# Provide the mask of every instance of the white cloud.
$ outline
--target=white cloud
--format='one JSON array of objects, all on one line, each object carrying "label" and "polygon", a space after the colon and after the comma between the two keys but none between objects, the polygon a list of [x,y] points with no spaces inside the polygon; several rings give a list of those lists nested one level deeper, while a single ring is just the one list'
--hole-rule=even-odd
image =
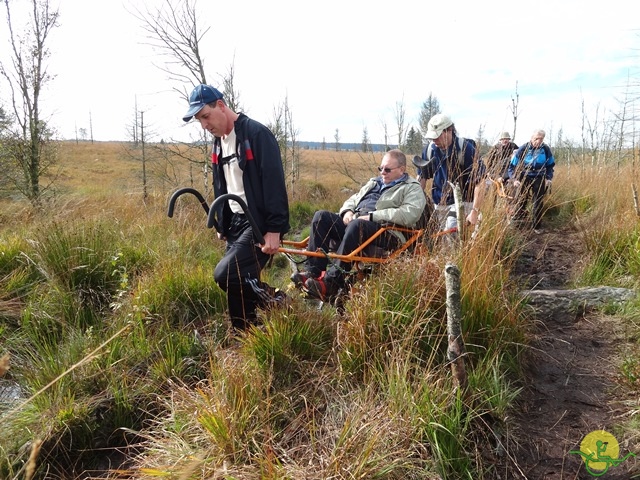
[{"label": "white cloud", "polygon": [[[564,129],[566,135],[578,136],[582,100],[590,109],[599,104],[615,108],[615,97],[622,94],[628,73],[638,76],[633,48],[638,46],[635,17],[627,0],[610,0],[605,8],[571,0],[562,2],[546,0],[522,3],[501,0],[418,3],[408,0],[384,1],[328,1],[320,3],[248,0],[237,5],[200,1],[201,26],[212,26],[202,43],[209,81],[215,85],[233,62],[236,85],[247,114],[266,124],[272,117],[273,108],[287,99],[302,140],[332,141],[337,128],[342,142],[359,142],[365,126],[373,142],[383,142],[383,121],[394,135],[394,110],[397,102],[404,101],[407,122],[416,125],[421,104],[432,92],[463,135],[474,136],[482,125],[488,138],[513,128],[510,107],[517,83],[521,101],[517,141],[525,141],[533,128]],[[136,103],[159,138],[186,138],[198,126],[184,126],[180,118],[186,105],[154,64],[162,61],[144,41],[141,25],[128,11],[146,5],[142,0],[125,2],[60,0],[61,26],[56,30],[51,65],[58,75],[47,93],[45,107],[54,113],[51,120],[63,136],[73,139],[76,127],[88,128],[90,111],[96,140],[125,139]]]}]

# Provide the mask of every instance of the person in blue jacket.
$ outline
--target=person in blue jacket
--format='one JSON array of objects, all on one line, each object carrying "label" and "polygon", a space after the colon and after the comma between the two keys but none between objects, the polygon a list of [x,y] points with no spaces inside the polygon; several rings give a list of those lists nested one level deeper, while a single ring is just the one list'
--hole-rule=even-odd
[{"label": "person in blue jacket", "polygon": [[236,113],[228,107],[221,92],[208,85],[198,85],[190,94],[189,109],[182,119],[187,122],[194,118],[200,122],[201,127],[213,135],[212,164],[215,197],[228,193],[237,195],[244,201],[264,238],[264,245],[255,245],[252,229],[243,210],[237,202],[232,201],[221,203],[216,214],[220,228],[218,236],[227,242],[225,254],[215,268],[214,280],[227,294],[230,320],[235,329],[244,329],[257,322],[257,308],[268,308],[288,303],[286,295],[260,280],[260,274],[270,257],[278,251],[282,237],[289,229],[289,214],[288,199],[280,151],[276,138],[267,127],[241,113]]},{"label": "person in blue jacket", "polygon": [[532,205],[532,227],[537,234],[542,231],[540,227],[543,214],[543,201],[545,193],[550,189],[554,174],[555,161],[550,147],[544,143],[545,130],[534,130],[530,141],[520,147],[514,154],[509,165],[507,172],[516,190],[515,207],[513,219],[520,222],[524,217],[527,204],[530,198]]},{"label": "person in blue jacket", "polygon": [[431,195],[441,229],[451,229],[457,226],[457,222],[452,184],[460,186],[466,222],[472,225],[477,225],[480,206],[484,196],[483,182],[485,170],[482,160],[478,158],[475,141],[458,136],[454,123],[449,117],[443,114],[436,114],[429,120],[427,129],[426,138],[432,140],[423,151],[422,157],[423,165],[420,169],[418,178],[424,190],[427,179],[433,179],[431,187]]}]

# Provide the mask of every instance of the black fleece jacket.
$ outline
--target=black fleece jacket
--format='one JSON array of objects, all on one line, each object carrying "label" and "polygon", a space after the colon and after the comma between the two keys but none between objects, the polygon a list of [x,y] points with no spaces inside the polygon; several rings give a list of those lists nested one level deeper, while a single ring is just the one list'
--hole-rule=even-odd
[{"label": "black fleece jacket", "polygon": [[[276,139],[270,129],[241,113],[234,124],[236,136],[236,152],[238,156],[238,163],[243,172],[243,182],[248,208],[263,235],[268,232],[277,232],[283,235],[289,231],[289,207],[280,150]],[[222,156],[221,139],[215,136],[212,153],[212,163],[215,197],[228,193],[222,165],[219,161]],[[216,212],[217,220],[223,230],[221,234],[226,235],[229,227],[232,214],[229,204],[225,202]]]}]

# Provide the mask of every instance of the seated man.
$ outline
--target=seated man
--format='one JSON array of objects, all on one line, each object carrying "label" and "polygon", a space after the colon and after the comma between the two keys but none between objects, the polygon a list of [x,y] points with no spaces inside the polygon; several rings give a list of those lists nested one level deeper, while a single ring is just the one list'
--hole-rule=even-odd
[{"label": "seated man", "polygon": [[[338,214],[327,211],[317,211],[312,221],[308,250],[316,252],[319,248],[328,252],[330,242],[334,241],[338,244],[337,255],[348,255],[376,233],[383,223],[390,223],[412,229],[418,222],[426,205],[426,197],[418,181],[407,174],[406,156],[402,151],[395,149],[385,153],[379,168],[380,176],[369,180],[358,192],[345,201]],[[306,263],[306,271],[293,274],[292,279],[296,286],[303,287],[310,295],[323,300],[333,300],[345,285],[345,276],[351,269],[351,262],[337,261],[327,269],[329,261],[326,257],[309,257]],[[393,230],[384,232],[371,243],[388,250],[399,248],[405,241],[404,234]]]}]

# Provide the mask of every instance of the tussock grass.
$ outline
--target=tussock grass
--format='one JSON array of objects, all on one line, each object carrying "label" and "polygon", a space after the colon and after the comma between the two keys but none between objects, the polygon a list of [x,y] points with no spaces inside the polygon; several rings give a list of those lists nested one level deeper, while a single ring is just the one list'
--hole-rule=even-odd
[{"label": "tussock grass", "polygon": [[[395,264],[384,265],[382,275],[372,277],[347,305],[347,316],[340,328],[339,343],[340,347],[339,358],[344,374],[368,381],[377,369],[384,369],[390,353],[398,349],[408,352],[419,360],[425,361],[433,357],[436,351],[442,350],[444,309],[438,299],[442,300],[442,281],[436,265],[424,259],[418,261],[414,258],[407,258]],[[408,262],[413,264],[411,270],[406,267]]]},{"label": "tussock grass", "polygon": [[245,349],[250,350],[252,356],[260,369],[271,375],[271,381],[278,385],[287,385],[299,378],[304,377],[307,371],[312,369],[313,363],[330,355],[334,333],[330,325],[315,318],[304,317],[293,313],[286,313],[278,312],[265,322],[264,328],[254,328],[251,335],[245,337],[244,344]]},{"label": "tussock grass", "polygon": [[168,262],[160,268],[154,271],[139,282],[136,289],[138,293],[133,300],[135,310],[145,313],[145,317],[162,319],[176,324],[188,324],[192,321],[205,326],[211,318],[215,322],[220,323],[226,306],[226,296],[211,280],[212,273],[199,266],[186,270],[183,265],[172,262]]}]

